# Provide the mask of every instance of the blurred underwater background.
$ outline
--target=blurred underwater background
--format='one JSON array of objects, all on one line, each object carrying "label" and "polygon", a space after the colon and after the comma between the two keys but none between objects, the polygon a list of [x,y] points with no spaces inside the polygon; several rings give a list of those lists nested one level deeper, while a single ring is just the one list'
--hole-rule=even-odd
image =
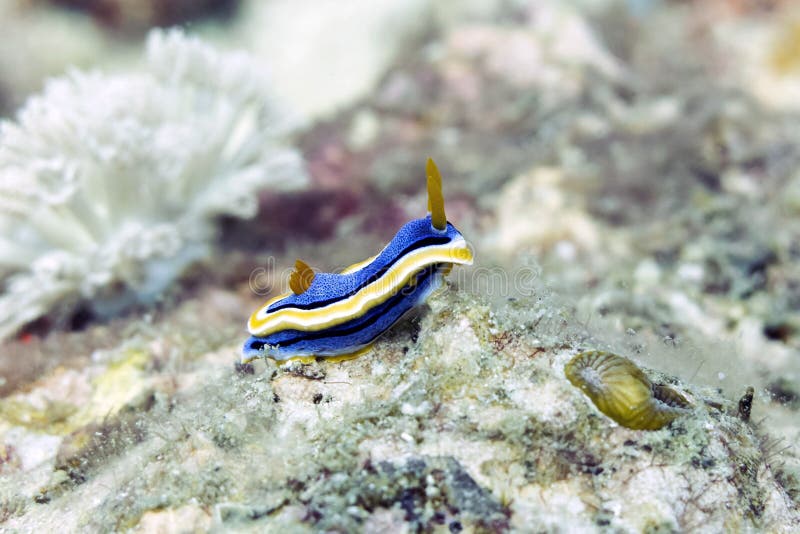
[{"label": "blurred underwater background", "polygon": [[[160,0],[0,0],[0,529],[10,531],[117,531],[172,532],[227,530],[311,532],[639,532],[800,531],[800,69],[800,5],[789,0]],[[239,364],[249,314],[286,290],[296,257],[322,272],[333,272],[378,253],[404,223],[426,214],[425,161],[430,156],[442,172],[448,219],[463,233],[475,254],[474,266],[453,268],[444,291],[439,291],[356,360]]]}]

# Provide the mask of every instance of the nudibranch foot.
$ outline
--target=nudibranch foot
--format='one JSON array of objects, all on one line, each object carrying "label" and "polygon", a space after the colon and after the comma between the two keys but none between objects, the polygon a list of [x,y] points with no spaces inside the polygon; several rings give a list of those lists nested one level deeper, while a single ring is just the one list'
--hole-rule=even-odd
[{"label": "nudibranch foot", "polygon": [[316,357],[312,355],[313,356],[295,356],[282,361],[276,363],[284,365],[288,365],[296,362],[303,365],[310,365],[316,361]]},{"label": "nudibranch foot", "polygon": [[[279,367],[284,367],[296,362],[303,365],[310,365],[320,360],[324,360],[330,363],[338,363],[355,359],[369,352],[373,348],[374,343],[359,348],[351,353],[334,356],[316,356],[318,355],[296,356],[290,357],[283,360],[275,360]],[[253,360],[258,356],[253,356],[249,361]],[[266,357],[272,358],[270,355]]]},{"label": "nudibranch foot", "polygon": [[325,358],[326,361],[333,363],[337,363],[356,359],[372,350],[374,343],[371,343],[349,354],[344,354],[337,356],[330,356]]}]

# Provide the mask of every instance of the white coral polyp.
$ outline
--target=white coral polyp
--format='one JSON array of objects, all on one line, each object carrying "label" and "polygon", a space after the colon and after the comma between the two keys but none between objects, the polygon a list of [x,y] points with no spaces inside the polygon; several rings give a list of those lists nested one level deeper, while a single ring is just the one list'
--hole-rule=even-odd
[{"label": "white coral polyp", "polygon": [[0,302],[0,340],[27,323],[50,312],[83,301],[108,314],[136,302],[151,302],[188,264],[208,254],[217,215],[251,217],[257,209],[256,192],[261,189],[283,190],[303,186],[307,180],[299,153],[285,141],[296,125],[279,109],[258,64],[245,54],[220,52],[177,31],[153,32],[148,39],[146,63],[139,71],[117,74],[75,72],[49,82],[41,95],[30,98],[14,122],[0,122]]}]

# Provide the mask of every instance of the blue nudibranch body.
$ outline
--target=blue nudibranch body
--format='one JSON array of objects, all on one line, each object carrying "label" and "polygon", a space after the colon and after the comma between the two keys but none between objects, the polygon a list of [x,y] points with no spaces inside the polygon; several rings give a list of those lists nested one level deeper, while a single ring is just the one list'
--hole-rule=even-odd
[{"label": "blue nudibranch body", "polygon": [[340,273],[316,273],[299,259],[289,283],[292,291],[269,301],[249,317],[248,328],[251,336],[244,344],[242,361],[247,362],[259,357],[268,357],[278,361],[322,357],[343,359],[358,355],[413,307],[423,302],[440,286],[454,264],[472,264],[473,256],[462,234],[446,220],[439,172],[430,158],[427,164],[429,216],[407,222],[379,254],[349,267]]}]

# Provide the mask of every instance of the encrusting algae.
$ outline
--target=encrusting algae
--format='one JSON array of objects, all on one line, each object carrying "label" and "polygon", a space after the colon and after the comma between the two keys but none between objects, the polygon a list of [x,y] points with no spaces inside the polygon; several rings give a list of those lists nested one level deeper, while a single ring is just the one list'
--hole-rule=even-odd
[{"label": "encrusting algae", "polygon": [[683,395],[668,386],[653,384],[631,360],[605,351],[592,350],[578,353],[565,365],[564,372],[569,381],[584,392],[600,411],[622,426],[637,430],[658,430],[680,416],[685,414],[690,404]]},{"label": "encrusting algae", "polygon": [[797,71],[800,66],[800,20],[796,20],[788,22],[776,38],[771,52],[770,63],[774,71],[781,75],[790,74]]}]

